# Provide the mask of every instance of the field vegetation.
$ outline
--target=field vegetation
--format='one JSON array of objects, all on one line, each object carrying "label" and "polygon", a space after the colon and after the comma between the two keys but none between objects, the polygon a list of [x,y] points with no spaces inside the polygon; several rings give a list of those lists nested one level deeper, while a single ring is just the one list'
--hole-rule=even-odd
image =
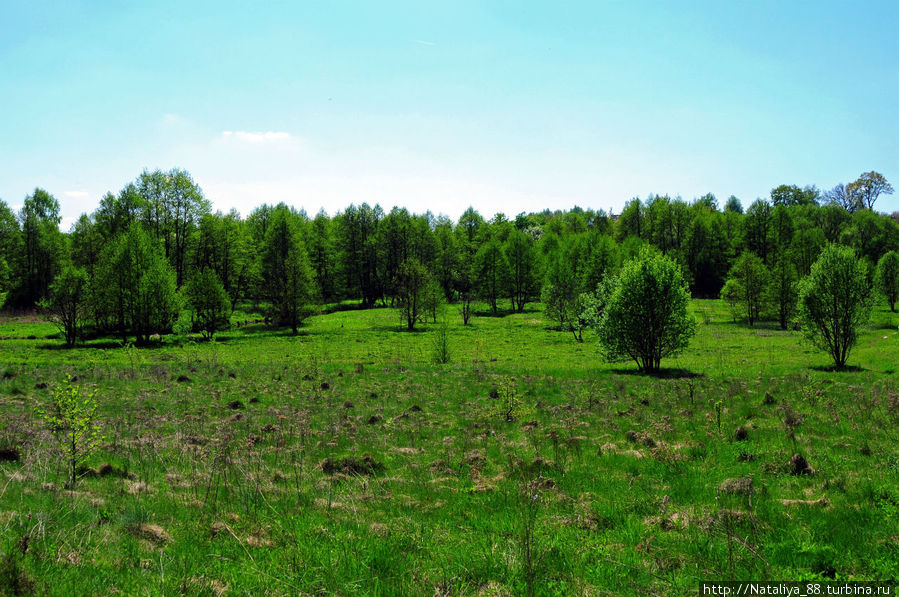
[{"label": "field vegetation", "polygon": [[872,211],[878,195],[894,190],[876,171],[826,192],[784,184],[744,209],[734,196],[719,210],[716,197],[634,199],[616,216],[592,209],[483,217],[471,207],[457,220],[362,205],[312,217],[287,205],[262,205],[247,216],[216,213],[185,170],[146,172],[62,233],[57,199],[37,188],[16,214],[0,200],[0,525],[0,593],[66,595],[314,595],[419,595],[694,594],[701,579],[897,579],[899,573],[899,462],[892,435],[898,419],[896,280],[899,218]]},{"label": "field vegetation", "polygon": [[[165,338],[146,348],[122,347],[102,337],[66,351],[55,327],[30,316],[2,319],[0,408],[4,414],[0,438],[0,517],[3,590],[25,594],[474,594],[692,594],[703,578],[890,579],[899,575],[899,465],[891,432],[899,417],[896,316],[881,304],[859,336],[852,369],[838,371],[798,333],[767,324],[736,325],[722,301],[696,300],[689,305],[698,330],[688,350],[667,362],[658,376],[636,375],[635,364],[603,364],[590,331],[582,344],[552,328],[536,307],[492,317],[490,306],[467,327],[450,306],[438,319],[410,334],[394,309],[344,310],[308,317],[298,336],[257,323],[219,333],[211,343],[195,336]],[[40,413],[60,390],[96,396],[100,442],[71,479],[66,447]],[[434,364],[440,333],[446,338],[449,363]],[[236,310],[234,322],[250,317]]]}]

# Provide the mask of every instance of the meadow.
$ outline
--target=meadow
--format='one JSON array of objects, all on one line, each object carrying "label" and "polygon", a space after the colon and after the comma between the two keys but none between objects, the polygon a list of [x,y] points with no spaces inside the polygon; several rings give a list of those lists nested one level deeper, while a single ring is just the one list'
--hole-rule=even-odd
[{"label": "meadow", "polygon": [[[894,442],[899,413],[899,316],[878,305],[849,360],[850,370],[837,371],[795,331],[733,323],[722,301],[692,301],[699,331],[681,357],[663,360],[661,376],[638,375],[634,363],[603,363],[590,334],[583,343],[549,328],[539,309],[501,316],[475,316],[467,327],[451,305],[445,312],[449,363],[434,362],[440,323],[407,333],[394,309],[340,310],[308,318],[297,336],[259,323],[233,328],[210,341],[166,337],[148,348],[125,347],[106,337],[66,350],[54,327],[33,316],[0,318],[0,594],[79,595],[695,595],[701,580],[752,579],[899,580],[899,455]],[[102,441],[70,488],[60,446],[39,414],[61,386],[96,393]],[[238,311],[234,322],[255,317]]]}]

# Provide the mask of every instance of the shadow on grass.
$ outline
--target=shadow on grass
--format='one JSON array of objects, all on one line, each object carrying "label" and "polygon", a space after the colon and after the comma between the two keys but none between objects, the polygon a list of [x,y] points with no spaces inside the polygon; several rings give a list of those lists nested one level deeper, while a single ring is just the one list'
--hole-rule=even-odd
[{"label": "shadow on grass", "polygon": [[[391,324],[375,324],[367,328],[372,331],[399,333],[409,333],[413,334],[422,333],[429,331],[427,324],[418,323],[414,329],[409,330],[405,324],[389,325]],[[433,331],[435,324],[431,324],[431,331]]]},{"label": "shadow on grass", "polygon": [[[512,310],[503,309],[499,309],[495,312],[489,309],[487,310],[472,311],[472,316],[482,318],[501,318],[518,313],[518,311]],[[530,311],[526,309],[524,312],[526,313]]]},{"label": "shadow on grass", "polygon": [[216,335],[217,341],[220,337],[226,337],[230,339],[238,339],[241,335],[248,336],[252,336],[291,337],[306,336],[310,335],[309,330],[301,327],[295,335],[289,327],[279,327],[268,324],[254,324],[252,325],[237,327],[232,327],[225,336],[221,334]]},{"label": "shadow on grass", "polygon": [[663,368],[654,372],[646,372],[636,369],[621,369],[612,369],[610,372],[621,375],[628,375],[650,377],[662,379],[699,379],[707,376],[703,373],[697,373],[681,368]]},{"label": "shadow on grass", "polygon": [[70,350],[74,351],[78,351],[86,349],[107,349],[122,348],[123,346],[122,341],[106,340],[108,341],[93,342],[86,344],[80,343],[73,346],[68,346],[63,342],[42,344],[37,347],[42,350],[66,351]]},{"label": "shadow on grass", "polygon": [[847,365],[842,367],[838,367],[834,365],[823,366],[819,365],[820,366],[811,366],[810,369],[821,372],[842,373],[860,372],[869,371],[863,367],[852,365]]}]

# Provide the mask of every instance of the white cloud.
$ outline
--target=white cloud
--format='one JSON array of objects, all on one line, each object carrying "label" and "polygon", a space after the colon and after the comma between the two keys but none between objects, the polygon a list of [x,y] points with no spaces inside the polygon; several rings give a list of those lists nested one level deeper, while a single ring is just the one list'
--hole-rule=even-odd
[{"label": "white cloud", "polygon": [[436,44],[437,43],[429,41],[421,40],[415,40],[415,43],[428,46],[435,46]]},{"label": "white cloud", "polygon": [[250,132],[246,131],[224,131],[221,135],[223,139],[234,139],[241,142],[256,144],[289,140],[291,136],[289,133],[281,131]]},{"label": "white cloud", "polygon": [[161,119],[162,123],[168,125],[177,125],[185,123],[185,119],[177,114],[171,113],[164,113]]},{"label": "white cloud", "polygon": [[88,191],[80,190],[72,190],[68,191],[64,191],[63,195],[68,198],[75,199],[84,199],[89,197],[90,195]]}]

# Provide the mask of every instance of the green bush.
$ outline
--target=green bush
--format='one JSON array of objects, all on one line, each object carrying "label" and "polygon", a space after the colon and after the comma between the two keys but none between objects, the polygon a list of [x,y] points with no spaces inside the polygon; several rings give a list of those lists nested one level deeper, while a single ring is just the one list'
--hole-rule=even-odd
[{"label": "green bush", "polygon": [[634,360],[641,371],[652,372],[659,370],[661,358],[675,355],[686,348],[695,331],[695,320],[686,312],[689,298],[680,269],[672,259],[650,250],[642,250],[637,258],[625,264],[615,280],[609,284],[603,312],[597,330],[603,354],[608,361]]}]

